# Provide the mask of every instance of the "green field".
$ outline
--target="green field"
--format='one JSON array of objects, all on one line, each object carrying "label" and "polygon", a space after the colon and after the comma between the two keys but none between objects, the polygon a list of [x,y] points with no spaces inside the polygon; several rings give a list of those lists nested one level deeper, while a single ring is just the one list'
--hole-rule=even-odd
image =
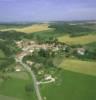
[{"label": "green field", "polygon": [[[24,100],[36,100],[35,96],[35,92],[34,91],[29,93],[28,94],[25,90],[25,86],[29,84],[31,84],[33,83],[29,80],[24,80],[13,78],[6,80],[1,82],[0,87],[0,95],[7,96],[19,99]],[[8,100],[7,98],[6,100]]]},{"label": "green field", "polygon": [[[0,100],[36,100],[36,97],[34,88],[32,80],[29,74],[22,68],[22,71],[18,72],[12,71],[14,72],[5,72],[7,73],[0,72]],[[30,92],[26,91],[25,88],[25,87],[29,85],[32,86],[33,90]],[[22,67],[18,65],[17,67],[19,68]],[[15,66],[17,65],[12,65],[12,67]]]},{"label": "green field", "polygon": [[8,96],[0,95],[0,100],[20,100],[22,99],[18,99],[13,97]]},{"label": "green field", "polygon": [[96,77],[96,62],[94,61],[95,62],[89,61],[83,61],[75,59],[64,59],[59,66],[60,67],[66,70],[77,72],[90,75],[95,75]]},{"label": "green field", "polygon": [[96,100],[96,77],[85,75],[73,72],[67,71],[62,71],[58,73],[60,74],[59,75],[57,74],[59,76],[56,82],[52,84],[49,84],[41,86],[41,90],[43,97],[44,97],[48,98],[45,100]]},{"label": "green field", "polygon": [[70,37],[69,35],[65,35],[60,37],[57,39],[61,42],[62,42],[73,45],[77,44],[75,45],[81,44],[82,45],[87,44],[92,42],[96,42],[96,35],[88,35],[75,37]]}]

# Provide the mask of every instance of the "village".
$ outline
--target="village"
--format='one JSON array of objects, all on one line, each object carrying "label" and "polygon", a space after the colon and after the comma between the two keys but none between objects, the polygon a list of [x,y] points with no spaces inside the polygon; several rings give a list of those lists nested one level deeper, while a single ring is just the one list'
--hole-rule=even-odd
[{"label": "village", "polygon": [[39,50],[41,49],[48,50],[48,49],[52,51],[52,52],[56,52],[61,50],[65,51],[69,51],[67,50],[70,49],[69,52],[71,49],[71,52],[74,52],[78,54],[83,56],[84,55],[85,55],[87,49],[86,48],[82,46],[83,47],[78,47],[72,48],[71,46],[64,43],[59,43],[61,42],[56,43],[54,42],[50,44],[49,43],[43,44],[39,44],[34,41],[28,40],[23,40],[19,41],[16,41],[17,48],[18,46],[22,51],[17,54],[16,56],[20,58],[25,57],[23,56],[30,55],[31,54],[32,56],[32,53],[36,50],[40,51]]},{"label": "village", "polygon": [[[64,53],[71,52],[69,51],[73,52],[77,52],[76,53],[83,56],[84,54],[85,56],[86,49],[81,47],[82,48],[77,48],[73,49],[68,45],[63,43],[59,43],[55,42],[57,43],[54,42],[50,44],[49,43],[43,44],[36,43],[35,41],[27,40],[23,40],[19,41],[16,41],[16,43],[17,47],[21,49],[21,50],[16,56],[17,59],[21,60],[26,56],[31,55],[36,51],[40,51],[42,49],[46,51],[46,50],[50,50],[50,51],[55,53],[55,55],[58,55],[59,50],[61,52],[62,51]],[[38,71],[37,75],[40,76],[41,75],[42,76],[43,74],[43,79],[42,79],[36,83],[39,85],[40,84],[45,84],[53,82],[55,82],[56,79],[50,74],[44,73],[44,71],[42,70],[38,70]],[[26,63],[29,67],[30,66],[31,69],[31,66],[35,63],[31,60],[26,60],[25,64]],[[22,70],[21,68],[17,67],[16,66],[16,71],[19,72]]]},{"label": "village", "polygon": [[[16,56],[23,55],[26,53],[26,54],[30,54],[31,53],[35,51],[33,50],[38,50],[42,49],[46,50],[50,49],[54,52],[61,50],[61,49],[65,51],[69,48],[71,48],[71,46],[64,43],[59,43],[61,42],[55,43],[55,42],[50,44],[48,43],[41,44],[34,42],[36,41],[26,40],[20,40],[22,41],[17,41],[16,43],[18,47],[22,49],[22,52]],[[75,53],[81,54],[79,55],[84,55],[86,51],[86,47],[85,49],[82,45],[82,47],[77,47],[73,50],[77,52]]]}]

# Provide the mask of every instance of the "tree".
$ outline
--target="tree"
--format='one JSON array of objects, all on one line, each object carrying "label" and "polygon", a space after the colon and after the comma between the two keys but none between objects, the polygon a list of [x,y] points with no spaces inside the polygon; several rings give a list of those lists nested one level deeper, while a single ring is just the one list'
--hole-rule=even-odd
[{"label": "tree", "polygon": [[25,91],[29,93],[33,91],[34,90],[32,84],[29,84],[25,86]]}]

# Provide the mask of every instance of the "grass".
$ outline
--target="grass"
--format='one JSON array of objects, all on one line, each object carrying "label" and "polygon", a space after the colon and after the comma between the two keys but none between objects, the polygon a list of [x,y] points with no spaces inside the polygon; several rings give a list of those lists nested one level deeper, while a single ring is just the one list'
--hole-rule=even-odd
[{"label": "grass", "polygon": [[62,69],[62,71],[58,73],[61,75],[56,74],[59,76],[56,82],[52,84],[53,83],[44,85],[41,86],[41,90],[43,97],[44,97],[48,98],[45,100],[96,100],[96,77],[86,75],[73,72],[67,71],[63,71]]},{"label": "grass", "polygon": [[92,42],[96,42],[96,35],[93,35],[91,34],[89,35],[76,37],[71,37],[68,35],[63,36],[58,38],[59,41],[62,42],[73,45],[82,44],[80,45],[87,44]]},{"label": "grass", "polygon": [[0,58],[5,58],[5,55],[3,51],[1,49],[0,51]]},{"label": "grass", "polygon": [[0,95],[0,100],[22,100],[20,99],[19,99],[12,97]]},{"label": "grass", "polygon": [[12,76],[10,77],[15,78],[25,80],[29,80],[29,75],[25,72],[9,72],[5,74],[8,76]]},{"label": "grass", "polygon": [[26,33],[30,33],[44,31],[52,29],[47,27],[50,25],[46,24],[36,24],[34,25],[29,26],[22,28],[14,28],[4,29],[0,31],[8,31],[13,30]]},{"label": "grass", "polygon": [[25,90],[25,86],[29,84],[31,84],[33,83],[29,80],[24,80],[13,78],[6,80],[1,83],[3,84],[0,84],[0,94],[5,96],[9,96],[15,98],[23,100],[36,100],[35,96],[35,92],[34,91],[30,93],[27,93]]},{"label": "grass", "polygon": [[72,71],[86,74],[91,75],[95,75],[96,77],[96,62],[83,61],[75,59],[64,59],[59,66],[60,67],[66,70],[68,70]]}]

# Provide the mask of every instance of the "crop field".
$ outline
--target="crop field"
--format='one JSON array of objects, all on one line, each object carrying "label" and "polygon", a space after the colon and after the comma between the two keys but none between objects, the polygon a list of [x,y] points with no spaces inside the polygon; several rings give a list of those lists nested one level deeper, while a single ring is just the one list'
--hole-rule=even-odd
[{"label": "crop field", "polygon": [[59,75],[57,74],[58,77],[59,76],[56,82],[54,83],[52,83],[44,85],[41,86],[41,91],[44,98],[45,96],[46,100],[96,100],[96,77],[82,74],[69,71],[63,70],[64,71],[60,71],[59,74]]},{"label": "crop field", "polygon": [[12,28],[0,30],[1,31],[7,31],[14,30],[19,32],[30,33],[43,31],[50,30],[52,29],[47,27],[50,25],[46,24],[34,24],[36,25],[29,26],[22,28]]},{"label": "crop field", "polygon": [[87,44],[92,42],[96,42],[96,35],[89,34],[91,35],[81,36],[75,37],[71,37],[67,35],[63,36],[58,38],[59,41],[62,42],[69,44],[75,45],[76,43],[76,45],[79,44],[84,45],[82,44]]},{"label": "crop field", "polygon": [[91,62],[93,61],[89,62],[91,61],[83,61],[75,59],[64,59],[59,66],[60,67],[66,70],[73,71],[73,72],[77,72],[85,74],[92,75],[96,76],[96,62]]}]

